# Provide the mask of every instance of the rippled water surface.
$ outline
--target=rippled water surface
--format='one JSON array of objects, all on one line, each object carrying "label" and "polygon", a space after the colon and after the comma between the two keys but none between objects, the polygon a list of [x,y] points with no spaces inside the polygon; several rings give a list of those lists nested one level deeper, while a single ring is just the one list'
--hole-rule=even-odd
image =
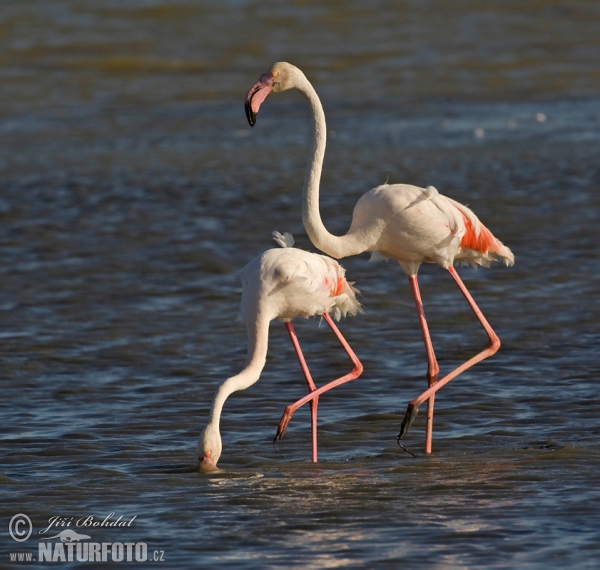
[{"label": "rippled water surface", "polygon": [[[165,558],[161,567],[310,568],[597,568],[600,564],[599,326],[600,90],[600,8],[597,2],[381,2],[167,1],[4,0],[0,9],[0,273],[1,440],[0,567],[19,567],[10,553],[37,554],[41,533],[57,515],[95,543],[142,542]],[[195,444],[218,384],[242,368],[246,333],[237,319],[240,291],[237,270],[270,245],[271,230],[292,231],[300,248],[313,249],[302,227],[300,193],[309,139],[308,110],[296,92],[269,97],[253,130],[245,122],[242,97],[263,71],[276,60],[288,60],[303,68],[321,96],[330,128],[320,201],[324,222],[333,233],[346,232],[355,201],[366,190],[385,181],[430,185],[471,207],[516,255],[515,267],[459,271],[503,342],[500,352],[448,384],[437,397],[433,455],[423,456],[424,414],[419,415],[405,442],[416,458],[399,449],[395,440],[407,403],[424,389],[426,361],[407,281],[395,263],[369,264],[367,254],[344,260],[350,279],[362,290],[365,313],[340,324],[366,369],[360,378],[321,397],[319,408],[320,463],[311,464],[309,412],[299,409],[277,449],[271,443],[283,409],[307,390],[282,324],[272,323],[268,363],[259,383],[227,400],[222,421],[224,450],[217,473],[201,474],[195,470]],[[481,350],[487,340],[449,276],[437,266],[422,266],[419,278],[442,373]],[[295,325],[318,384],[347,372],[349,364],[326,326],[311,318]],[[8,525],[16,513],[29,515],[33,535],[21,544],[9,538]],[[101,519],[134,521],[128,527],[81,527],[75,522],[90,516]],[[69,566],[87,568],[102,564],[74,562]]]}]

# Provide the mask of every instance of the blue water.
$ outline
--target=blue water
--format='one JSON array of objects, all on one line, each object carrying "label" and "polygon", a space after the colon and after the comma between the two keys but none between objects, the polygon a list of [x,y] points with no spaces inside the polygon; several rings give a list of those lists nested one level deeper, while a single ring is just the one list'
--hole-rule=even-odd
[{"label": "blue water", "polygon": [[[39,544],[63,544],[46,538],[68,528],[91,537],[82,542],[143,544],[163,568],[596,568],[600,563],[598,340],[600,168],[600,79],[597,73],[599,8],[591,2],[441,6],[426,2],[325,3],[225,2],[44,2],[6,1],[0,9],[0,155],[1,349],[3,398],[0,403],[0,567],[17,568],[35,565],[11,560],[11,553],[39,557]],[[297,93],[269,97],[253,130],[244,121],[243,98],[247,90],[275,60],[289,60],[303,68],[321,95],[330,129],[320,199],[323,221],[333,234],[347,231],[354,203],[367,189],[387,181],[429,185],[470,206],[516,256],[516,266],[458,270],[504,344],[498,353],[451,382],[437,394],[433,455],[423,456],[424,412],[404,440],[416,458],[399,449],[395,440],[408,402],[425,389],[426,362],[414,307],[404,274],[394,263],[370,264],[367,254],[342,261],[361,292],[365,313],[342,322],[341,328],[365,366],[362,377],[321,397],[319,408],[319,464],[311,464],[309,409],[300,409],[276,448],[271,443],[284,407],[304,395],[306,389],[283,325],[272,323],[268,363],[258,384],[228,399],[221,422],[224,450],[216,474],[197,473],[195,446],[217,386],[243,366],[246,338],[237,319],[240,294],[238,269],[269,246],[272,230],[293,232],[299,247],[312,250],[301,223],[301,188],[309,136],[308,111]],[[423,266],[419,278],[442,374],[482,349],[487,339],[450,278],[437,266]],[[317,385],[346,373],[350,365],[325,324],[312,319],[294,323]],[[23,543],[11,539],[8,525],[17,513],[29,516],[33,534]],[[120,562],[62,562],[58,553],[55,567],[119,567]],[[130,526],[83,526],[90,515],[96,521],[131,521]],[[70,525],[43,532],[56,516]]]}]

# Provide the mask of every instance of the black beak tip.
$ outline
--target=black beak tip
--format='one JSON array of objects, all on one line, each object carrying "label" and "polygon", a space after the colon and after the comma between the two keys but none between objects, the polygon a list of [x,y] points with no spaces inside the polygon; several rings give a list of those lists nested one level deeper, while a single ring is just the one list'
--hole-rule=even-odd
[{"label": "black beak tip", "polygon": [[246,114],[247,119],[250,126],[252,127],[255,125],[256,121],[256,113],[253,112],[250,105],[246,104],[245,108]]}]

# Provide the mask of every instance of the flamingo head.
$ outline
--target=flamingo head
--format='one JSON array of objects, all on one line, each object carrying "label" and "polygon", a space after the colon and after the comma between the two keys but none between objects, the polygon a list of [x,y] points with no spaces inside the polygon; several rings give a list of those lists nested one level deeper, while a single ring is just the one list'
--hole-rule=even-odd
[{"label": "flamingo head", "polygon": [[256,123],[256,116],[262,103],[271,92],[276,93],[284,91],[298,86],[299,82],[306,79],[301,70],[291,64],[284,62],[276,62],[266,74],[265,72],[246,94],[245,103],[246,116],[251,127]]},{"label": "flamingo head", "polygon": [[222,446],[219,430],[209,424],[200,434],[197,445],[198,464],[199,470],[205,472],[210,471],[214,471],[221,454]]}]

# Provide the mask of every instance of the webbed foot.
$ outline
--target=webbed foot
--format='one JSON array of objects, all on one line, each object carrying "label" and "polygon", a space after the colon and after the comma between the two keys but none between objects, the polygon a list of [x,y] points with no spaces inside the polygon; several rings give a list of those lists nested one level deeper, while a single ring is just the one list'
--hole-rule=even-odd
[{"label": "webbed foot", "polygon": [[416,417],[418,413],[418,407],[412,403],[409,403],[403,420],[401,426],[400,431],[397,437],[398,443],[405,436]]}]

